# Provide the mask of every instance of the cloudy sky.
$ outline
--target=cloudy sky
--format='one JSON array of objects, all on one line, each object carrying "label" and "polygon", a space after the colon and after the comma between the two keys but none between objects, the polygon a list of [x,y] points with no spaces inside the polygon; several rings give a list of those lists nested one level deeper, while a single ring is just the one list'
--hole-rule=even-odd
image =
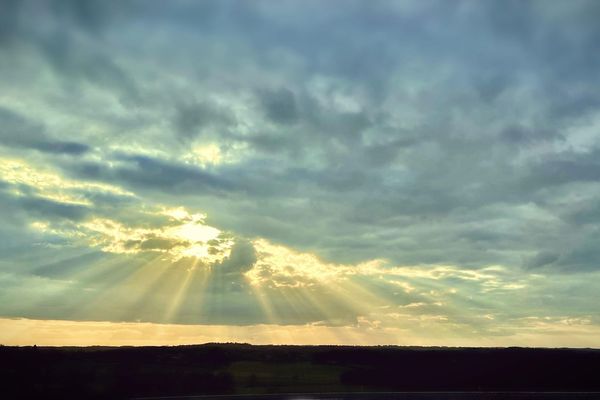
[{"label": "cloudy sky", "polygon": [[4,1],[0,1],[0,344],[165,344],[228,341],[259,343],[334,343],[432,345],[600,346],[600,3],[596,1],[259,1]]}]

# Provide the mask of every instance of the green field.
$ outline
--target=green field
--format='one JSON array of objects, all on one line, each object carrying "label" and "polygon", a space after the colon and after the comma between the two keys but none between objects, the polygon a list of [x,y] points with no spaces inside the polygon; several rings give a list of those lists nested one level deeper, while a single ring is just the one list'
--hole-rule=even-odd
[{"label": "green field", "polygon": [[232,374],[235,384],[236,393],[246,394],[284,393],[307,392],[356,391],[356,387],[348,387],[340,383],[340,373],[348,368],[332,365],[319,365],[308,362],[288,363],[276,363],[247,361],[233,362],[226,370]]}]

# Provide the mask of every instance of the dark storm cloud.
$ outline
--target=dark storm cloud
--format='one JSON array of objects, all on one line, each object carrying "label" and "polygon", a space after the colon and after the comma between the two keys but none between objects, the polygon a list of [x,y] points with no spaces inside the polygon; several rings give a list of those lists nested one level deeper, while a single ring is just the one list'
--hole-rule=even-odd
[{"label": "dark storm cloud", "polygon": [[86,206],[62,203],[46,199],[32,197],[34,198],[27,198],[19,201],[20,206],[31,216],[36,217],[56,219],[60,218],[78,221],[90,214],[90,209]]},{"label": "dark storm cloud", "polygon": [[548,251],[542,251],[537,254],[526,262],[524,266],[531,268],[538,268],[547,266],[552,264],[560,258],[560,254],[554,252]]},{"label": "dark storm cloud", "polygon": [[16,0],[7,0],[0,3],[0,45],[6,45],[10,41],[14,39],[18,30],[18,23],[19,23],[17,15],[20,1]]},{"label": "dark storm cloud", "polygon": [[47,2],[25,1],[11,1],[3,2],[2,18],[6,20],[1,26],[5,29],[0,30],[0,46],[4,45],[4,50],[13,58],[20,59],[29,47],[35,48],[68,86],[75,80],[81,80],[91,84],[110,88],[119,94],[122,100],[130,102],[139,101],[138,90],[132,78],[108,54],[95,44],[103,40],[103,36],[111,25],[122,20],[125,15],[131,17],[134,8],[132,2],[126,1],[117,3],[93,0],[75,1],[52,0]]},{"label": "dark storm cloud", "polygon": [[251,269],[257,260],[257,255],[252,243],[242,240],[238,240],[232,247],[230,255],[222,261],[214,266],[215,270],[214,271],[219,274],[226,274],[239,275]]},{"label": "dark storm cloud", "polygon": [[582,271],[594,271],[600,269],[600,250],[598,247],[596,240],[589,238],[584,241],[559,259],[559,267],[563,272]]},{"label": "dark storm cloud", "polygon": [[578,182],[595,182],[600,180],[600,151],[593,150],[582,154],[566,152],[557,157],[555,157],[533,164],[529,175],[526,180],[540,187],[547,187]]},{"label": "dark storm cloud", "polygon": [[267,117],[274,122],[284,124],[290,124],[295,122],[298,117],[295,97],[293,92],[285,88],[281,88],[281,89],[269,91],[264,91],[258,95]]},{"label": "dark storm cloud", "polygon": [[5,38],[15,40],[32,39],[31,34],[41,27],[32,23],[36,21],[52,25],[57,29],[78,30],[90,35],[101,35],[106,28],[113,22],[125,16],[130,16],[135,9],[133,2],[127,0],[116,3],[99,0],[53,0],[41,3],[36,1],[20,1],[6,0],[0,5],[2,13],[2,33]]},{"label": "dark storm cloud", "polygon": [[219,176],[203,170],[196,166],[190,166],[185,164],[146,156],[118,153],[108,158],[114,160],[113,166],[102,163],[86,162],[68,163],[64,165],[65,172],[72,176],[88,180],[94,180],[125,185],[140,190],[155,190],[173,193],[216,193],[236,189],[227,180]]},{"label": "dark storm cloud", "polygon": [[79,221],[83,219],[91,213],[91,209],[83,205],[60,202],[38,196],[34,193],[25,193],[19,196],[15,196],[4,190],[0,190],[0,202],[7,215],[11,215],[11,219],[16,218],[20,223],[24,220],[31,221],[38,218],[57,221],[63,220],[72,221]]},{"label": "dark storm cloud", "polygon": [[561,253],[551,250],[541,251],[532,258],[526,261],[525,266],[529,268],[533,271],[567,273],[597,271],[600,267],[600,251],[595,240],[586,238],[576,245],[568,249]]},{"label": "dark storm cloud", "polygon": [[212,127],[218,129],[222,129],[234,124],[234,117],[225,109],[206,101],[202,102],[193,102],[179,105],[175,110],[175,114],[173,119],[173,123],[178,133],[183,137],[188,138],[192,138],[201,134],[202,130],[207,127]]},{"label": "dark storm cloud", "polygon": [[179,245],[185,244],[185,242],[175,240],[171,239],[157,238],[152,238],[152,237],[144,240],[139,243],[139,248],[142,250],[168,250]]},{"label": "dark storm cloud", "polygon": [[78,155],[84,154],[90,150],[89,146],[80,142],[57,140],[50,137],[45,133],[43,125],[34,123],[29,121],[20,115],[4,108],[0,108],[0,144],[6,146],[21,148],[28,148],[47,153]]},{"label": "dark storm cloud", "polygon": [[596,226],[600,221],[600,199],[594,198],[579,204],[575,204],[572,208],[564,213],[564,218],[569,222],[576,226],[583,226],[587,225]]},{"label": "dark storm cloud", "polygon": [[514,125],[516,126],[509,126],[502,130],[500,134],[501,139],[505,140],[509,143],[518,146],[531,146],[537,142],[544,141],[562,140],[565,138],[554,130],[546,130],[542,129],[538,130],[532,130],[522,126]]}]

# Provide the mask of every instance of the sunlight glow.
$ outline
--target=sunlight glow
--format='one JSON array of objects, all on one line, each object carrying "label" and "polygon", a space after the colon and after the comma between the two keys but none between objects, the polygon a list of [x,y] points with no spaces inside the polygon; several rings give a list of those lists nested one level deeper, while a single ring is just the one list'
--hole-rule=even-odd
[{"label": "sunlight glow", "polygon": [[195,157],[197,162],[201,165],[216,165],[222,163],[222,157],[221,150],[219,146],[211,143],[207,145],[201,146],[197,146],[193,149],[193,153]]},{"label": "sunlight glow", "polygon": [[0,157],[0,175],[4,181],[16,187],[13,193],[18,196],[22,195],[21,191],[18,186],[24,185],[36,192],[40,197],[60,203],[88,206],[92,204],[85,195],[86,191],[104,192],[124,196],[133,196],[133,193],[124,190],[115,186],[104,184],[77,181],[64,178],[53,172],[36,168],[24,161],[19,159]]},{"label": "sunlight glow", "polygon": [[[527,287],[533,276],[515,275],[504,266],[494,265],[474,270],[449,265],[395,266],[385,259],[374,259],[355,264],[342,264],[326,261],[317,254],[298,250],[256,236],[249,243],[247,252],[232,254],[235,242],[244,239],[207,224],[207,214],[182,208],[149,203],[126,216],[100,214],[59,223],[50,219],[29,220],[28,227],[40,234],[58,236],[73,245],[102,250],[107,258],[82,265],[68,275],[68,279],[48,279],[46,285],[54,287],[25,303],[31,309],[73,293],[74,282],[89,282],[82,302],[73,301],[67,308],[72,318],[93,318],[123,321],[150,321],[168,323],[207,321],[219,317],[234,303],[248,312],[258,311],[260,326],[260,341],[270,343],[308,343],[326,340],[332,343],[370,343],[371,337],[379,335],[387,344],[400,340],[398,335],[421,335],[423,339],[434,340],[436,335],[467,337],[475,332],[493,332],[487,326],[497,317],[489,312],[474,316],[467,322],[454,318],[473,306],[473,300],[458,287],[465,281],[485,295],[500,291],[518,291]],[[71,181],[53,173],[38,170],[19,160],[10,160],[0,166],[13,196],[23,196],[23,187],[29,187],[39,196],[56,202],[95,207],[90,191],[129,195],[108,185]],[[550,322],[556,326],[584,325],[588,319],[565,315],[561,320],[522,320],[517,324],[545,330]],[[230,337],[238,328],[226,325],[214,326],[214,336]],[[485,298],[479,306],[493,305],[499,313],[504,308],[492,298]],[[59,268],[63,262],[52,262],[39,268]],[[67,265],[78,260],[77,256],[62,258]],[[318,335],[314,339],[297,335],[299,328],[306,335]],[[503,333],[501,326],[494,333]]]},{"label": "sunlight glow", "polygon": [[209,264],[221,261],[228,256],[233,245],[233,241],[228,235],[216,228],[204,224],[205,214],[190,214],[182,209],[177,209],[168,215],[177,216],[174,220],[175,224],[155,228],[128,226],[118,221],[107,218],[94,218],[75,225],[57,228],[47,221],[35,221],[30,225],[33,229],[84,242],[93,247],[98,247],[107,252],[121,254],[135,254],[146,251],[158,252],[167,255],[174,261],[184,257],[194,257],[200,259]]},{"label": "sunlight glow", "polygon": [[253,269],[245,274],[253,284],[267,283],[278,287],[287,286],[297,287],[298,286],[309,286],[319,282],[325,281],[333,278],[348,270],[348,266],[325,263],[319,259],[316,255],[309,253],[302,253],[281,245],[275,245],[264,239],[257,239],[252,242],[258,254],[258,260]]}]

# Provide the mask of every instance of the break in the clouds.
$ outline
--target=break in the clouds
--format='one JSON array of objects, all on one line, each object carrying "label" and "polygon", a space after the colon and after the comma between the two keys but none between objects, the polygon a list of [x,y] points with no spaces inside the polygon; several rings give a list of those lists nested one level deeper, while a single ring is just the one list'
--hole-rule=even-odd
[{"label": "break in the clouds", "polygon": [[269,333],[314,328],[333,342],[416,343],[599,345],[600,259],[600,5],[595,1],[469,1],[216,1],[0,1],[0,316],[7,318],[171,324],[197,324],[236,328],[237,340],[266,342]]}]

